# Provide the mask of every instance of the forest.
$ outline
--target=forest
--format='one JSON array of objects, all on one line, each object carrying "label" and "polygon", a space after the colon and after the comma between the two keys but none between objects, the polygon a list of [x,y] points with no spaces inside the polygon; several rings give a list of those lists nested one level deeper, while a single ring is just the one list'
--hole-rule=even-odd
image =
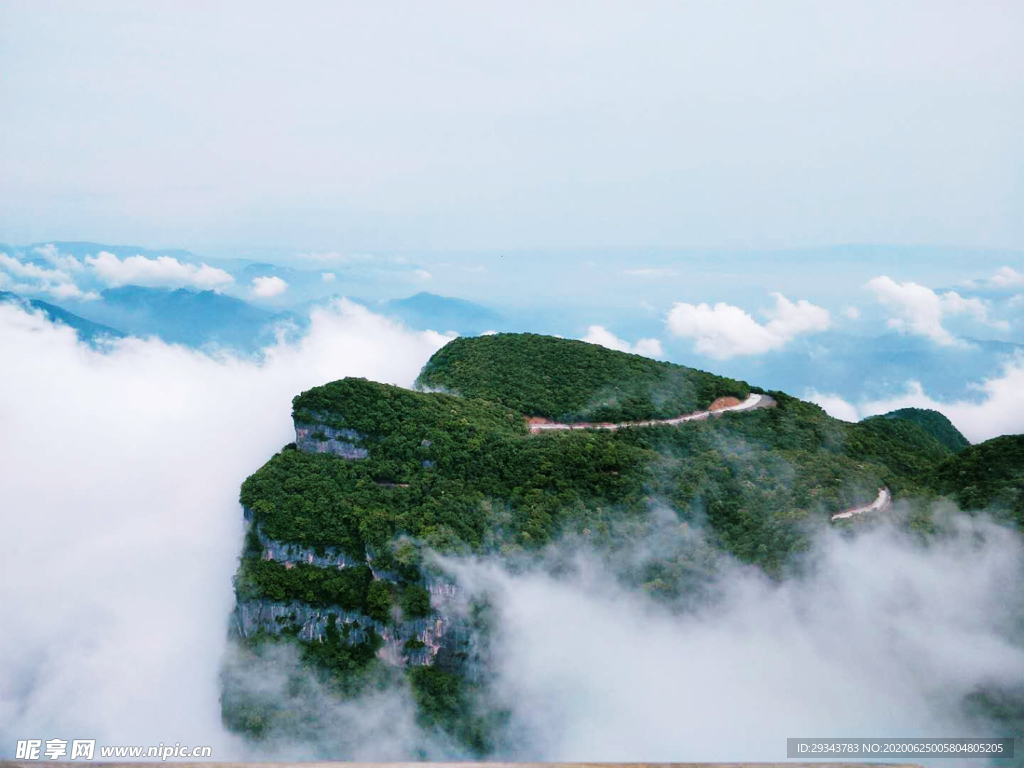
[{"label": "forest", "polygon": [[658,418],[670,418],[704,408],[720,397],[746,398],[750,391],[749,384],[694,369],[613,350],[589,343],[534,334],[507,334],[453,339],[430,359],[416,383],[421,387],[441,390],[499,403],[524,414],[568,422],[597,421],[630,421]]}]

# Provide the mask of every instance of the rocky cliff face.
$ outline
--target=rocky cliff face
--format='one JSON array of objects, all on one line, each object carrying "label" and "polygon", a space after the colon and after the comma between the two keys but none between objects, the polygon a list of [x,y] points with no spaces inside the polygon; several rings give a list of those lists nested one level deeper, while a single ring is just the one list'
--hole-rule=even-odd
[{"label": "rocky cliff face", "polygon": [[[397,614],[392,622],[382,623],[360,612],[347,611],[338,606],[314,607],[299,601],[281,602],[263,598],[237,601],[231,629],[241,638],[247,638],[261,631],[274,635],[295,631],[298,639],[305,642],[323,642],[331,619],[347,643],[353,645],[368,642],[371,630],[385,643],[377,652],[377,657],[395,666],[430,665],[443,649],[448,655],[467,652],[469,643],[469,629],[460,617],[458,588],[453,584],[442,579],[429,579],[422,584],[430,594],[432,615],[421,618],[404,618]],[[310,548],[268,539],[257,526],[255,533],[260,546],[262,559],[280,562],[289,568],[301,562],[315,567],[341,569],[366,564],[370,567],[374,580],[397,584],[396,575],[373,567],[372,553],[367,553],[364,560],[356,559],[336,548],[328,548],[321,554]],[[251,520],[251,510],[243,509],[246,519]]]},{"label": "rocky cliff face", "polygon": [[[345,611],[339,607],[315,608],[300,602],[283,603],[260,599],[238,602],[234,616],[234,630],[242,637],[248,637],[261,630],[270,634],[279,634],[292,627],[298,627],[297,638],[306,642],[324,642],[329,620],[333,619],[336,627],[348,643],[354,645],[368,641],[372,629],[385,643],[376,653],[379,658],[395,666],[431,665],[442,649],[449,653],[465,652],[468,648],[469,633],[465,625],[441,610],[428,617],[403,620],[385,624],[375,621],[364,614]],[[420,647],[407,647],[408,641],[416,641]],[[431,588],[432,598],[438,594]]]},{"label": "rocky cliff face", "polygon": [[354,430],[348,429],[336,429],[321,423],[305,423],[295,422],[297,449],[309,453],[329,453],[347,459],[365,459],[368,455],[368,450],[361,444],[366,436]]}]

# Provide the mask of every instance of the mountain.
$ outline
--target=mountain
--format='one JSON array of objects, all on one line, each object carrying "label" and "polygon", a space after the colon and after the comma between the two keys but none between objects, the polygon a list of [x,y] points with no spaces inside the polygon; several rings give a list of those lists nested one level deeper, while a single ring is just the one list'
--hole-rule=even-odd
[{"label": "mountain", "polygon": [[292,315],[272,313],[241,300],[212,291],[125,286],[103,290],[100,301],[84,306],[94,320],[122,328],[127,333],[139,336],[155,335],[167,342],[196,346],[213,344],[252,352],[273,340],[273,325],[279,321],[292,319]]},{"label": "mountain", "polygon": [[64,324],[76,330],[80,339],[91,344],[103,338],[119,338],[125,336],[122,332],[101,324],[93,322],[68,311],[60,307],[41,300],[23,298],[13,293],[0,290],[0,302],[18,303],[27,309],[43,312],[51,322]]},{"label": "mountain", "polygon": [[955,427],[946,416],[934,410],[915,408],[904,408],[870,418],[875,419],[902,419],[915,423],[951,451],[956,453],[970,446],[970,442]]},{"label": "mountain", "polygon": [[1020,526],[1024,527],[1024,435],[1004,435],[964,449],[940,463],[931,473],[930,483],[940,493],[951,496],[964,510],[975,510],[989,508],[1012,517]]},{"label": "mountain", "polygon": [[719,377],[689,368],[626,353],[610,353],[606,348],[584,342],[534,334],[498,334],[490,336],[454,339],[428,361],[417,382],[423,387],[440,388],[468,397],[486,399],[534,416],[570,421],[610,421],[667,418],[691,411],[722,396],[745,398],[751,390],[744,382]]},{"label": "mountain", "polygon": [[[868,504],[885,487],[901,505],[900,523],[922,533],[932,529],[931,504],[939,486],[952,488],[981,445],[954,451],[955,436],[929,413],[898,414],[851,424],[833,419],[818,407],[776,391],[767,393],[744,382],[578,342],[527,333],[455,339],[429,359],[418,384],[446,391],[412,391],[361,379],[342,379],[301,393],[292,401],[296,438],[243,483],[240,499],[249,526],[235,583],[236,604],[232,625],[238,657],[223,673],[223,716],[230,728],[252,736],[301,738],[318,721],[314,704],[300,694],[285,700],[263,695],[246,681],[314,669],[328,688],[343,698],[385,681],[406,681],[418,702],[420,723],[443,730],[475,756],[490,755],[501,738],[501,713],[473,706],[488,696],[487,605],[458,609],[459,590],[427,553],[495,554],[510,561],[535,558],[556,540],[568,540],[610,559],[649,539],[659,542],[648,561],[623,567],[622,581],[661,600],[699,599],[724,552],[778,580],[799,565],[817,526],[870,526],[872,514],[832,520],[837,513]],[[674,417],[697,411],[687,422],[582,429],[582,419],[619,422]],[[1018,459],[1016,443],[995,457],[1004,464]],[[991,477],[999,490],[1019,476],[1006,472]],[[290,667],[283,647],[299,653],[299,667]],[[679,534],[700,529],[700,538]]]},{"label": "mountain", "polygon": [[396,299],[385,302],[382,308],[385,314],[398,318],[411,327],[416,328],[427,328],[443,332],[448,331],[455,331],[461,334],[477,334],[500,328],[504,321],[500,314],[484,306],[462,299],[445,297],[426,292],[421,292],[404,299]]}]

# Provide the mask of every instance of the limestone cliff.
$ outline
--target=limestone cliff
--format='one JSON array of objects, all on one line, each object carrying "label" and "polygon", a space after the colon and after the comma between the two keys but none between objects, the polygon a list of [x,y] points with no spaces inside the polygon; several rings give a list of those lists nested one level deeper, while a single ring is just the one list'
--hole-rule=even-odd
[{"label": "limestone cliff", "polygon": [[[394,610],[390,621],[382,622],[358,611],[347,610],[340,606],[312,606],[299,600],[277,601],[265,598],[238,598],[231,629],[238,638],[250,638],[261,632],[270,635],[292,633],[303,642],[324,642],[328,622],[332,617],[346,643],[354,645],[370,641],[371,631],[384,642],[376,654],[381,660],[396,666],[432,664],[443,647],[451,655],[467,652],[470,633],[461,617],[463,612],[457,587],[451,582],[438,578],[424,579],[422,583],[430,597],[431,613],[428,617],[405,618],[399,609]],[[363,562],[346,554],[337,547],[329,547],[322,550],[270,539],[252,521],[252,510],[243,507],[247,536],[253,533],[263,560],[279,562],[288,570],[300,563],[318,568],[340,570],[365,564],[371,569],[373,580],[397,585],[399,580],[393,572],[374,568],[373,555],[368,551]]]}]

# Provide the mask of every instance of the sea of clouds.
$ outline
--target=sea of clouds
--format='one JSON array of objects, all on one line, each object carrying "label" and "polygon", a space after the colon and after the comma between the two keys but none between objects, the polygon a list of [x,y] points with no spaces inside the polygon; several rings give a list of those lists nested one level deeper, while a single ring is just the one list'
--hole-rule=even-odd
[{"label": "sea of clouds", "polygon": [[[242,480],[291,439],[290,399],[303,389],[353,374],[409,387],[426,359],[448,339],[434,332],[414,332],[343,300],[314,314],[308,336],[270,348],[260,364],[146,340],[125,339],[99,351],[77,342],[73,332],[12,305],[0,306],[0,485],[3,496],[3,554],[0,569],[0,755],[12,754],[17,739],[96,738],[101,745],[174,743],[211,745],[215,759],[314,756],[324,743],[337,744],[336,756],[375,759],[465,756],[438,734],[423,734],[415,724],[407,690],[397,689],[343,705],[322,705],[323,733],[312,735],[308,753],[301,744],[252,746],[223,730],[219,709],[220,674],[228,654],[227,629],[243,529],[237,491]],[[487,594],[495,608],[493,704],[508,708],[512,738],[502,746],[508,758],[556,760],[781,760],[787,736],[962,736],[990,727],[962,708],[963,697],[982,688],[1024,688],[1024,608],[1021,603],[1024,550],[1019,535],[987,522],[950,513],[947,536],[928,546],[885,525],[854,539],[823,531],[801,575],[779,585],[738,564],[719,563],[713,599],[681,611],[622,585],[615,567],[584,552],[572,552],[574,567],[553,572],[542,564],[513,572],[488,559],[448,562],[448,569],[468,594]],[[253,680],[272,693],[286,681]]]}]

